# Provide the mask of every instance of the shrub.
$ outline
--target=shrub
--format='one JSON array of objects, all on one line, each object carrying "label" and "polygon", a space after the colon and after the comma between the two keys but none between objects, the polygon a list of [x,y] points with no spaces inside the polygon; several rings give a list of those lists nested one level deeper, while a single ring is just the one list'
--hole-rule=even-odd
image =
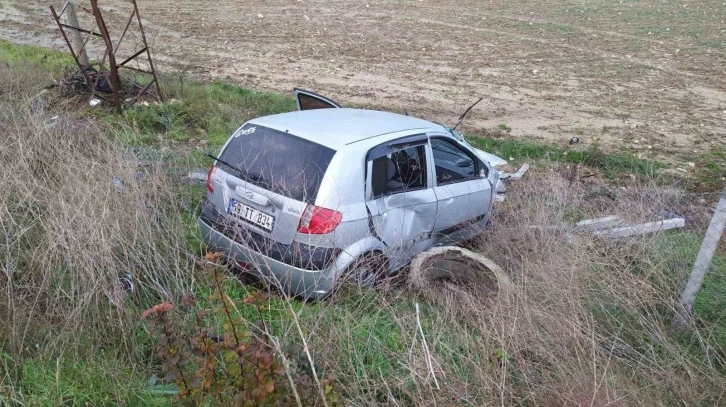
[{"label": "shrub", "polygon": [[[166,375],[165,380],[176,383],[179,389],[178,401],[185,405],[197,406],[209,403],[240,406],[279,405],[330,406],[338,405],[338,397],[329,380],[319,380],[312,369],[293,369],[290,360],[301,360],[299,356],[283,351],[267,329],[262,315],[268,294],[258,291],[252,292],[250,296],[239,301],[232,300],[222,289],[224,276],[212,266],[216,290],[213,298],[218,304],[213,310],[198,309],[196,300],[191,293],[182,298],[182,307],[176,307],[170,302],[159,304],[145,311],[142,317],[147,318],[158,339],[158,355],[163,361],[162,368]],[[261,318],[253,324],[263,327],[256,334],[249,330],[237,311],[237,306],[253,307]],[[174,309],[193,313],[193,330],[189,331],[180,320],[173,315]],[[215,321],[221,321],[221,331],[214,325]]]}]

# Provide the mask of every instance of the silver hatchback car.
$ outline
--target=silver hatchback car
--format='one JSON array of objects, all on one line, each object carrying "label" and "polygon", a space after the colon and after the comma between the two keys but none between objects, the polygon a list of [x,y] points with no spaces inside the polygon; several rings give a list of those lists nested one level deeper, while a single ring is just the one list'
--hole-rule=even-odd
[{"label": "silver hatchback car", "polygon": [[330,293],[344,277],[351,277],[360,283],[372,285],[394,274],[409,263],[415,255],[437,245],[455,244],[475,237],[487,227],[499,180],[499,171],[492,167],[505,161],[472,147],[456,132],[445,126],[409,116],[385,112],[342,108],[337,103],[314,93],[295,89],[299,111],[257,118],[246,123],[230,137],[207,175],[207,199],[203,202],[199,224],[204,242],[213,250],[223,252],[235,267],[254,273],[292,295],[308,298],[320,298]]}]

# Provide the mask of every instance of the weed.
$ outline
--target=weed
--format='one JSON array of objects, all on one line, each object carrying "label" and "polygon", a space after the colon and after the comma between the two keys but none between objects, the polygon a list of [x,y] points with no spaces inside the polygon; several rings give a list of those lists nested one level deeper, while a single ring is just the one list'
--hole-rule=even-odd
[{"label": "weed", "polygon": [[721,49],[726,48],[726,42],[725,40],[715,39],[707,39],[703,40],[699,40],[697,45],[707,48]]},{"label": "weed", "polygon": [[[338,397],[328,380],[319,380],[314,368],[302,366],[302,373],[292,369],[289,360],[301,359],[291,352],[284,352],[270,335],[263,316],[267,295],[257,291],[240,301],[233,301],[222,289],[224,278],[213,265],[215,291],[213,297],[218,303],[211,312],[212,318],[222,321],[222,331],[218,332],[215,326],[207,326],[209,310],[197,309],[194,313],[194,329],[192,335],[173,323],[171,311],[176,307],[168,302],[154,306],[142,314],[156,331],[159,345],[159,355],[162,359],[167,381],[175,382],[179,389],[178,400],[186,405],[201,405],[211,402],[238,406],[293,404],[310,406],[317,405],[338,406]],[[253,308],[256,313],[258,332],[250,331],[236,310],[243,307]],[[182,298],[183,307],[191,311],[197,302],[192,294]],[[210,261],[216,261],[219,254],[212,254],[207,257]]]},{"label": "weed", "polygon": [[[203,150],[221,145],[235,127],[251,116],[293,109],[290,97],[253,92],[224,83],[204,84],[172,77],[166,85],[173,107],[143,106],[125,116],[94,114],[75,118],[42,98],[34,98],[48,74],[40,64],[0,68],[0,166],[0,261],[2,298],[0,302],[0,402],[30,405],[139,405],[176,404],[149,391],[145,380],[165,365],[169,379],[188,379],[185,397],[215,399],[220,377],[239,378],[254,389],[223,381],[222,394],[232,397],[256,389],[259,400],[290,400],[294,389],[304,389],[300,398],[333,401],[336,392],[351,405],[660,405],[716,405],[723,399],[724,361],[723,272],[726,262],[720,251],[696,303],[691,333],[677,336],[668,329],[675,304],[698,247],[699,229],[612,241],[565,233],[574,221],[612,214],[633,221],[648,219],[659,210],[677,207],[692,196],[681,193],[669,195],[652,186],[651,170],[659,164],[625,155],[608,155],[595,148],[581,151],[534,143],[472,138],[474,145],[507,158],[544,160],[594,166],[613,176],[627,172],[640,174],[645,182],[626,189],[600,193],[606,186],[536,170],[514,184],[494,214],[493,227],[471,246],[500,265],[512,279],[509,288],[492,300],[479,285],[463,286],[440,280],[424,291],[407,285],[339,291],[326,302],[306,303],[263,291],[259,286],[242,286],[233,278],[213,278],[194,264],[194,255],[203,253],[195,223],[198,199],[206,192],[202,186],[179,186],[179,173],[204,163]],[[170,327],[153,353],[153,340],[139,321],[143,308],[170,302],[147,314],[157,328]],[[208,141],[191,149],[166,150],[172,139]],[[125,273],[132,274],[137,290],[129,294],[117,284]],[[723,154],[718,152],[696,165],[708,168],[711,160],[720,165]],[[181,294],[193,290],[197,300],[185,302]],[[240,356],[249,357],[238,372],[234,367]],[[256,376],[259,366],[273,369]],[[154,148],[127,148],[148,143]]]},{"label": "weed", "polygon": [[[183,194],[176,195],[173,165],[154,162],[142,171],[138,166],[135,155],[107,138],[102,128],[91,120],[74,117],[63,109],[52,105],[52,96],[37,96],[47,72],[36,65],[27,65],[20,69],[0,65],[0,130],[5,135],[0,144],[0,181],[5,186],[0,193],[0,268],[3,276],[0,285],[5,294],[0,301],[0,344],[20,367],[29,359],[42,364],[61,355],[112,346],[125,361],[144,353],[133,332],[138,323],[130,317],[136,307],[159,301],[191,284],[190,253],[179,239],[188,229],[179,216],[190,207]],[[18,380],[19,370],[13,369],[11,379]]]},{"label": "weed", "polygon": [[717,191],[722,188],[726,179],[726,150],[718,149],[704,154],[696,160],[696,166],[698,170],[696,172],[696,189],[703,191]]}]

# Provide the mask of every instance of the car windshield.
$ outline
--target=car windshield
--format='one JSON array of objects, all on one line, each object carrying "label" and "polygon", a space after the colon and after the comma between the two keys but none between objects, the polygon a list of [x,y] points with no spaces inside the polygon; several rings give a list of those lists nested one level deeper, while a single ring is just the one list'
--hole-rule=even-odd
[{"label": "car windshield", "polygon": [[[248,124],[237,131],[220,156],[221,161],[234,165],[233,169],[241,179],[271,191],[296,200],[311,203],[315,200],[320,183],[335,152],[329,148],[295,136],[288,133],[253,124]],[[219,164],[226,167],[224,163]]]}]

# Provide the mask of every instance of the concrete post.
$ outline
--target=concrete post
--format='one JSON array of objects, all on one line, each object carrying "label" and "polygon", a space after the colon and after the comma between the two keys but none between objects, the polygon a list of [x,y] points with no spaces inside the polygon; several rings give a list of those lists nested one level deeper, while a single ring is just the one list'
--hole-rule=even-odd
[{"label": "concrete post", "polygon": [[[82,51],[78,55],[78,60],[81,65],[86,66],[90,65],[87,53],[85,48],[81,51],[84,43],[80,32],[75,30],[70,30],[70,37],[75,53]],[[65,13],[67,20],[67,25],[80,28],[75,8],[75,4],[69,0]]]},{"label": "concrete post", "polygon": [[689,318],[697,295],[700,290],[706,274],[709,268],[713,256],[726,226],[726,185],[715,210],[714,214],[693,267],[692,272],[684,290],[681,295],[675,318],[673,324],[676,329],[683,330],[686,326]]}]

